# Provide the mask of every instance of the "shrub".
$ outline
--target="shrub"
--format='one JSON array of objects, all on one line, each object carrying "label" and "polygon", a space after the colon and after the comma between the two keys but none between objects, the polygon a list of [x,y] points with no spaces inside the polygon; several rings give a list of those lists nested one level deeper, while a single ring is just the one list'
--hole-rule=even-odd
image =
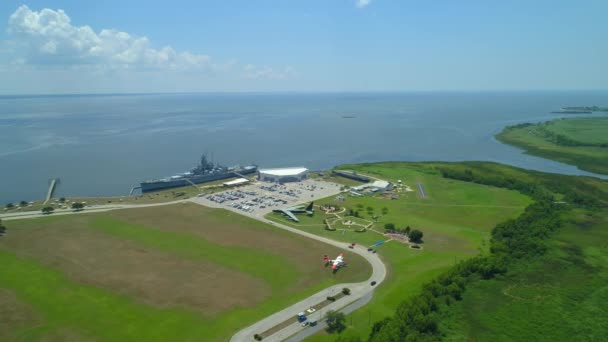
[{"label": "shrub", "polygon": [[261,341],[263,338],[261,335],[257,334],[256,335],[255,333],[254,338],[256,341]]},{"label": "shrub", "polygon": [[82,210],[84,208],[84,204],[79,202],[73,202],[71,208],[77,210],[75,211]]},{"label": "shrub", "polygon": [[395,229],[395,225],[392,223],[387,223],[384,225],[384,229],[387,231],[394,231]]},{"label": "shrub", "polygon": [[327,331],[331,333],[334,332],[339,332],[343,331],[346,327],[345,323],[346,319],[344,314],[340,312],[332,310],[328,311],[326,317],[327,324],[328,326]]},{"label": "shrub", "polygon": [[43,209],[41,210],[43,214],[49,214],[53,212],[54,210],[54,208],[50,206],[46,206],[48,207],[41,208]]},{"label": "shrub", "polygon": [[422,242],[423,233],[419,230],[416,229],[412,230],[408,236],[411,242],[418,243]]}]

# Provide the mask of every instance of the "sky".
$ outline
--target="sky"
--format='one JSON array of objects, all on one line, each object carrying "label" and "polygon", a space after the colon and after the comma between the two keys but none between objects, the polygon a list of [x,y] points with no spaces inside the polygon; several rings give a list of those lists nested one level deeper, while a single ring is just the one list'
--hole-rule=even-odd
[{"label": "sky", "polygon": [[608,90],[608,1],[604,0],[443,0],[274,0],[160,1],[148,0],[60,1],[21,1],[3,0],[0,4],[0,94],[119,93],[145,92],[370,91],[455,91]]}]

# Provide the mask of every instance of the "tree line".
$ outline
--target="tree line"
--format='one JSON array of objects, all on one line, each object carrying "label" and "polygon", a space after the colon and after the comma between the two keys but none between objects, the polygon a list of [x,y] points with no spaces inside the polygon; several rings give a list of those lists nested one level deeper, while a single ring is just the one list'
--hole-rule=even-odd
[{"label": "tree line", "polygon": [[392,223],[386,223],[384,226],[385,231],[388,233],[392,233],[401,234],[407,236],[410,241],[416,243],[422,243],[423,234],[420,230],[416,229],[412,229],[409,225],[404,228],[398,228]]},{"label": "tree line", "polygon": [[[599,204],[597,200],[588,196],[590,189],[579,191],[571,189],[580,187],[564,183],[565,178],[559,176],[544,182],[528,182],[496,172],[477,172],[470,169],[461,169],[454,167],[444,166],[438,168],[443,177],[517,190],[532,197],[535,201],[526,208],[523,214],[518,217],[499,224],[493,229],[490,244],[490,254],[480,255],[459,263],[424,286],[420,294],[405,300],[399,305],[394,315],[377,322],[373,326],[368,341],[433,341],[441,339],[439,324],[442,312],[455,302],[461,300],[467,284],[480,279],[490,279],[507,271],[509,265],[518,260],[522,260],[543,254],[547,248],[547,240],[553,232],[562,226],[562,212],[574,207],[593,208]],[[555,201],[554,191],[563,194],[563,201]],[[569,205],[563,205],[564,200]]]}]

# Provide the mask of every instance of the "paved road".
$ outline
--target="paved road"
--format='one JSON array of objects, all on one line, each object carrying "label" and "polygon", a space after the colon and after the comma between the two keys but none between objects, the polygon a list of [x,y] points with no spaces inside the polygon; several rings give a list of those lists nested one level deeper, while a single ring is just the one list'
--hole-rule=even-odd
[{"label": "paved road", "polygon": [[175,201],[158,203],[142,204],[114,204],[102,205],[88,206],[83,210],[79,211],[75,211],[72,209],[55,209],[52,214],[46,215],[41,213],[41,211],[30,211],[0,214],[0,219],[8,221],[9,220],[24,219],[51,216],[81,214],[110,211],[111,210],[121,209],[140,208],[159,206],[181,203],[186,203],[190,201],[190,199],[184,199]]},{"label": "paved road", "polygon": [[[326,321],[319,321],[318,325],[314,327],[309,327],[302,330],[296,334],[287,339],[285,342],[298,342],[319,332],[327,327]],[[348,314],[362,307],[368,303],[372,298],[373,293],[369,293],[362,298],[338,311],[345,313],[343,314]]]},{"label": "paved road", "polygon": [[[317,293],[303,300],[269,316],[238,332],[232,337],[231,341],[235,342],[248,341],[254,341],[253,336],[257,333],[261,333],[289,319],[294,317],[300,312],[325,300],[328,295],[333,295],[338,293],[345,287],[351,288],[351,294],[342,298],[339,300],[308,316],[309,320],[315,320],[320,321],[323,313],[329,310],[338,310],[347,305],[367,296],[370,296],[374,289],[386,278],[386,267],[378,255],[368,252],[366,248],[361,246],[356,246],[352,251],[360,255],[370,263],[373,271],[371,277],[366,281],[359,283],[338,284]],[[275,226],[312,239],[342,248],[347,248],[347,243],[333,240],[306,232],[278,223],[265,219],[252,216],[255,218]],[[308,328],[304,328],[298,323],[293,323],[271,336],[264,339],[264,341],[282,341],[303,330]],[[376,281],[378,285],[374,286],[370,285],[371,281]]]},{"label": "paved road", "polygon": [[420,193],[421,198],[426,198],[426,194],[424,190],[423,184],[422,183],[418,183],[417,186],[419,190],[419,195]]}]

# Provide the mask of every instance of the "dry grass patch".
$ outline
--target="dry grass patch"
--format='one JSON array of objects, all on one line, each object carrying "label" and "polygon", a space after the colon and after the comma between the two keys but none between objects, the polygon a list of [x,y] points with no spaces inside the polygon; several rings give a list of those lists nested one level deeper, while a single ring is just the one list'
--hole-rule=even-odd
[{"label": "dry grass patch", "polygon": [[270,287],[261,280],[204,260],[190,260],[142,246],[130,241],[121,240],[93,230],[85,229],[91,216],[70,217],[69,224],[64,220],[56,220],[48,223],[43,228],[21,229],[13,229],[0,246],[22,257],[32,258],[47,266],[60,270],[77,282],[107,289],[114,292],[131,297],[150,305],[161,307],[181,306],[194,309],[207,315],[214,315],[241,306],[254,306],[271,295]]}]

